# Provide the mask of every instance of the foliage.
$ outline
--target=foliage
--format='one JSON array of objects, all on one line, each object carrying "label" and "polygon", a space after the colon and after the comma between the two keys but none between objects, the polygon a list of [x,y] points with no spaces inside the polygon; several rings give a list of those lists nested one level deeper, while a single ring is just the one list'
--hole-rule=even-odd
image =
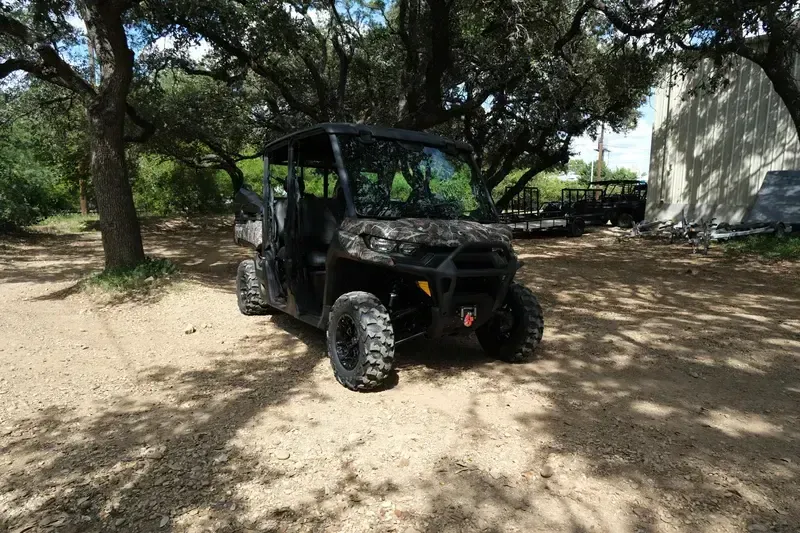
[{"label": "foliage", "polygon": [[142,154],[137,160],[138,167],[133,184],[134,199],[139,212],[156,215],[185,214],[200,214],[218,212],[226,207],[225,201],[232,196],[231,180],[225,175],[216,170],[194,168],[172,161],[164,161],[152,155]]},{"label": "foliage", "polygon": [[60,203],[57,192],[57,178],[49,169],[35,168],[26,168],[18,162],[0,159],[0,231],[6,231],[20,228],[35,223],[58,209]]},{"label": "foliage", "polygon": [[[294,4],[278,10],[263,2],[180,0],[147,3],[153,32],[172,33],[178,46],[155,57],[164,67],[211,80],[228,95],[257,105],[242,106],[238,116],[257,125],[267,138],[310,123],[340,120],[434,130],[474,144],[489,187],[494,189],[512,168],[526,167],[530,170],[517,181],[524,183],[541,171],[567,162],[570,140],[592,130],[600,121],[617,130],[633,126],[636,110],[650,90],[660,65],[658,55],[632,47],[601,23],[568,38],[569,46],[558,46],[572,22],[572,1],[551,0],[533,5],[505,0],[494,0],[479,6],[460,0],[400,0],[390,3],[364,1]],[[213,50],[200,62],[188,59],[188,47],[202,39],[210,45]],[[214,155],[235,159],[244,153],[219,145]],[[236,129],[240,121],[226,120],[212,137],[222,139],[226,127]],[[182,121],[203,120],[205,112],[184,113]],[[175,134],[199,129],[184,123]],[[221,106],[201,107],[216,117]],[[175,82],[190,84],[183,76],[175,76]]]},{"label": "foliage", "polygon": [[[155,212],[215,210],[227,191],[215,170],[227,171],[234,189],[243,182],[260,192],[261,170],[257,156],[264,141],[310,123],[342,120],[430,130],[472,143],[490,189],[520,188],[543,171],[564,166],[573,138],[594,131],[600,122],[617,131],[633,126],[637,108],[649,92],[661,64],[661,55],[639,47],[616,32],[597,14],[573,32],[574,1],[548,0],[536,3],[494,0],[479,5],[463,0],[398,0],[394,2],[315,2],[283,4],[229,0],[156,0],[124,4],[128,37],[136,51],[135,74],[127,101],[127,129],[147,144],[129,152],[135,198],[139,208]],[[98,29],[117,29],[76,1],[56,4],[23,2],[14,17],[45,10],[54,27],[34,24],[33,30],[46,32],[52,42],[80,48],[93,42]],[[84,56],[54,77],[32,67],[41,62],[30,42],[6,35],[0,45],[3,56],[23,53],[27,73],[67,89],[83,103],[95,101],[92,93],[71,74],[92,79]],[[125,67],[120,50],[100,48],[104,75],[120,74]],[[86,35],[65,22],[65,14],[79,14],[90,29]],[[211,48],[201,59],[191,49],[201,41]],[[166,35],[175,46],[151,46]],[[307,187],[320,188],[320,180],[312,176]],[[81,126],[60,130],[86,131],[85,117]],[[508,174],[517,167],[526,170],[509,179]],[[66,144],[80,148],[77,137]],[[73,151],[75,156],[86,155],[86,149]],[[498,195],[501,204],[509,195]]]},{"label": "foliage", "polygon": [[[571,159],[566,169],[579,177],[579,182],[583,185],[587,185],[593,181],[598,181],[596,167],[582,160]],[[601,173],[600,180],[635,180],[640,179],[639,175],[634,170],[623,167],[619,167],[613,170],[604,164]]]},{"label": "foliage", "polygon": [[59,149],[47,144],[47,136],[43,134],[38,122],[26,116],[20,116],[19,110],[13,102],[7,102],[0,112],[0,119],[3,125],[0,129],[0,231],[15,229],[32,224],[51,214],[71,207],[71,194],[68,181],[64,179],[59,166],[52,154]]},{"label": "foliage", "polygon": [[724,244],[724,250],[726,254],[733,257],[744,256],[755,256],[767,260],[800,260],[800,236],[792,236],[780,237],[769,235],[764,236],[752,236],[737,240],[730,241]]},{"label": "foliage", "polygon": [[[565,188],[591,188],[591,180],[596,180],[596,176],[590,176],[590,165],[581,160],[571,160],[566,170],[578,176],[578,180],[570,180],[564,179],[564,173],[557,170],[539,173],[526,186],[539,188],[540,204],[551,201],[561,201],[562,197],[561,191]],[[506,189],[514,186],[526,171],[525,169],[518,169],[509,173],[493,192],[493,198],[498,199],[505,193]],[[618,180],[637,179],[635,171],[622,167],[612,170],[605,169],[601,177],[605,180]]]},{"label": "foliage", "polygon": [[[536,187],[539,191],[539,198],[540,204],[551,201],[560,201],[562,196],[561,191],[565,188],[578,188],[583,186],[579,182],[562,179],[559,173],[550,171],[541,173],[534,177],[528,184],[529,187]],[[525,170],[516,170],[511,172],[500,186],[496,188],[493,194],[496,199],[504,194],[506,187],[510,187],[514,185],[519,178],[524,174]]]},{"label": "foliage", "polygon": [[136,292],[146,290],[154,283],[161,279],[168,279],[178,272],[176,265],[167,259],[159,259],[146,257],[144,261],[132,268],[107,269],[91,276],[85,280],[85,286],[100,289],[107,292]]},{"label": "foliage", "polygon": [[142,113],[160,118],[160,126],[147,144],[146,150],[172,159],[188,166],[203,170],[218,169],[226,171],[232,183],[231,190],[238,189],[247,179],[238,164],[257,159],[264,134],[257,121],[253,111],[261,103],[251,84],[232,86],[206,76],[191,76],[173,67],[176,58],[159,53],[145,54],[145,60],[154,70],[154,75],[142,81],[132,95]]}]

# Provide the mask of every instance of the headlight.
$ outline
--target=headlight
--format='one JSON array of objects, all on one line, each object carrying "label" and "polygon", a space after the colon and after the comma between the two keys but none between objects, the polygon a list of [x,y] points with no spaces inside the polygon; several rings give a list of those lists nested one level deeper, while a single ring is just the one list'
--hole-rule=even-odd
[{"label": "headlight", "polygon": [[409,256],[414,255],[419,249],[421,245],[413,243],[400,242],[373,236],[365,236],[365,240],[369,248],[377,252],[389,254],[388,253],[398,252]]},{"label": "headlight", "polygon": [[415,254],[419,250],[420,246],[419,244],[409,243],[401,243],[398,245],[398,249],[402,254],[410,256]]},{"label": "headlight", "polygon": [[372,236],[366,238],[366,242],[370,249],[382,253],[390,253],[396,249],[397,243],[390,240]]}]

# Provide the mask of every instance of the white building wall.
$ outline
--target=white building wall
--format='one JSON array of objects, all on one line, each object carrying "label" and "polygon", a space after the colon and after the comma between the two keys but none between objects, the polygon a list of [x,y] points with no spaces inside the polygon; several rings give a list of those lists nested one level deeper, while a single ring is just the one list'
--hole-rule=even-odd
[{"label": "white building wall", "polygon": [[[654,220],[678,218],[685,207],[689,218],[715,217],[720,221],[738,222],[750,208],[768,170],[800,170],[800,142],[787,109],[760,68],[748,60],[738,58],[729,77],[731,84],[710,94],[700,92],[694,97],[688,92],[709,74],[710,63],[683,78],[673,73],[672,84],[668,80],[656,91],[655,104],[656,109],[651,151],[647,208],[647,219]],[[795,76],[800,78],[800,55],[795,63]]]}]

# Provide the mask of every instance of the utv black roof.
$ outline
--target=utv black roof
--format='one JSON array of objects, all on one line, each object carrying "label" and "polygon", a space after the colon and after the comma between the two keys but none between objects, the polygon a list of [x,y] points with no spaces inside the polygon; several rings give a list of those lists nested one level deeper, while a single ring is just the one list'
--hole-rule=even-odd
[{"label": "utv black roof", "polygon": [[462,151],[473,152],[472,147],[466,143],[452,140],[433,134],[417,131],[361,124],[343,123],[322,123],[292,133],[268,143],[265,147],[264,152],[269,153],[285,147],[291,142],[321,134],[340,134],[364,136],[371,136],[377,138],[390,139],[423,144],[435,147],[446,147],[451,146]]}]

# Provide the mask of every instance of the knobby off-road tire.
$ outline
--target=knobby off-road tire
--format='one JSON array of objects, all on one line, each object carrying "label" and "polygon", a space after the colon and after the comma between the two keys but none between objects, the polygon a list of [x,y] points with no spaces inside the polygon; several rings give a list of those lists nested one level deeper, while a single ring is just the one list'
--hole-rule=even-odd
[{"label": "knobby off-road tire", "polygon": [[350,292],[339,297],[331,308],[327,333],[327,348],[336,379],[346,388],[357,391],[364,391],[379,387],[389,376],[393,367],[395,353],[393,328],[388,311],[376,296],[365,292]]},{"label": "knobby off-road tire", "polygon": [[[544,321],[541,307],[536,297],[529,289],[516,283],[511,283],[501,310],[487,323],[480,327],[476,332],[479,342],[485,351],[491,356],[507,362],[516,363],[529,361],[536,358],[535,350],[543,337]],[[509,325],[509,314],[512,320]]]},{"label": "knobby off-road tire", "polygon": [[569,236],[574,237],[578,237],[582,236],[585,230],[585,221],[581,218],[577,218],[572,221],[567,230]]},{"label": "knobby off-road tire", "polygon": [[256,272],[256,268],[254,259],[246,259],[240,263],[237,270],[236,285],[238,307],[242,314],[247,315],[266,315],[271,313],[271,308],[262,297]]},{"label": "knobby off-road tire", "polygon": [[635,223],[633,215],[629,213],[620,213],[617,219],[616,225],[621,228],[625,229],[629,229],[633,227],[634,223]]}]

